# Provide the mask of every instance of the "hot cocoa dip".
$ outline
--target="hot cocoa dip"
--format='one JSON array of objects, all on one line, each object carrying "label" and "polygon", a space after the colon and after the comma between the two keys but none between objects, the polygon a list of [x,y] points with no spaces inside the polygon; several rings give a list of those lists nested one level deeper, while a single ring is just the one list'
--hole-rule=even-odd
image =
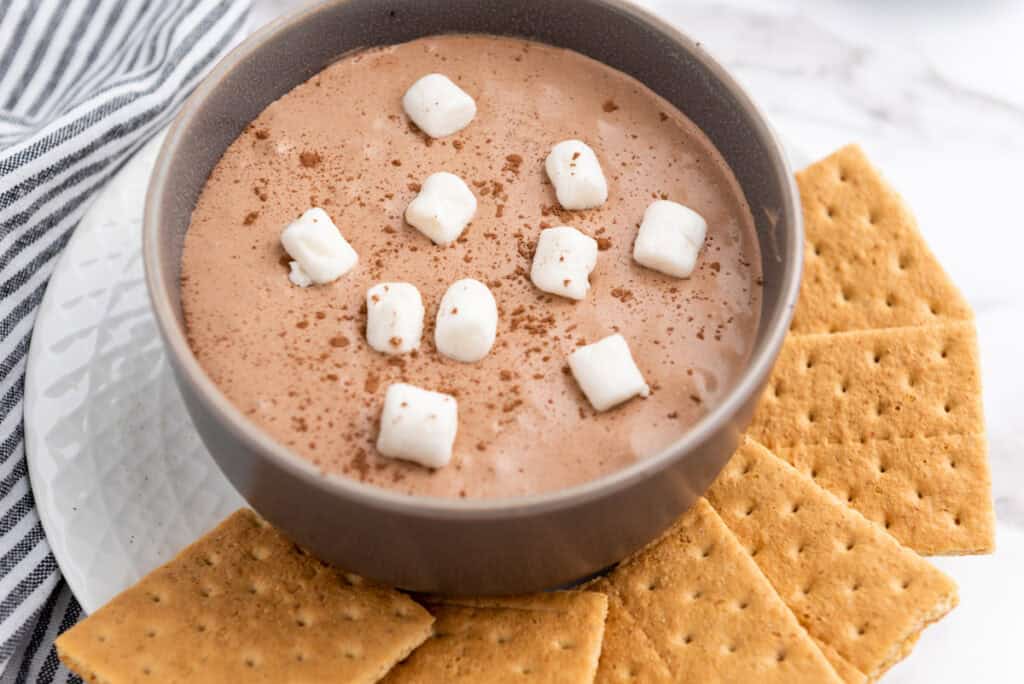
[{"label": "hot cocoa dip", "polygon": [[[182,268],[182,301],[189,341],[201,365],[229,399],[265,431],[322,470],[405,493],[462,498],[508,497],[546,492],[584,483],[659,452],[689,430],[730,388],[744,368],[755,338],[761,303],[760,254],[749,208],[729,168],[705,136],[685,116],[636,80],[578,53],[518,39],[450,34],[346,56],[269,106],[229,148],[205,184],[186,237]],[[456,396],[460,422],[452,462],[437,470],[381,456],[374,450],[383,398],[389,383],[401,381]],[[477,363],[461,363],[438,354],[433,343],[433,321],[447,285],[461,278],[475,278],[489,285],[500,307],[497,340],[490,354]],[[679,280],[642,267],[632,259],[632,246],[645,208],[656,198],[678,201],[703,215],[709,232],[692,277]],[[280,237],[282,228],[312,206],[323,207],[359,255],[358,266],[331,284],[303,288],[293,286]],[[652,393],[599,414],[592,409],[566,366],[570,351],[618,331],[624,335]],[[577,302],[538,291],[529,278],[533,249],[541,229],[568,224],[597,239],[600,251],[587,298]],[[426,309],[423,343],[416,352],[398,357],[377,353],[365,341],[367,288],[384,281],[406,281],[419,287]],[[426,175],[445,170],[466,180],[479,202],[475,217],[457,242],[441,248],[404,222],[403,214]],[[411,124],[401,108],[402,95],[418,77],[443,72],[475,99],[479,112],[464,130],[448,138],[431,140]],[[608,200],[598,209],[571,212],[560,209],[543,164],[553,144],[574,137],[595,149],[608,180]]]}]

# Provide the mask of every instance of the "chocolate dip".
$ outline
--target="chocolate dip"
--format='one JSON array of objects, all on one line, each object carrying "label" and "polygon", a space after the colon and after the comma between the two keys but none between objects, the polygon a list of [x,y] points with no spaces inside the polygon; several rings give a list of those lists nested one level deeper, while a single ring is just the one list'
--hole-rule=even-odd
[{"label": "chocolate dip", "polygon": [[[452,34],[346,56],[269,106],[229,148],[207,181],[186,237],[182,268],[183,306],[190,343],[203,368],[232,402],[269,434],[321,469],[402,492],[464,498],[515,496],[550,491],[582,483],[654,454],[680,437],[726,393],[744,367],[753,344],[760,310],[760,256],[749,208],[731,172],[707,138],[680,112],[633,78],[574,52],[517,39]],[[460,421],[451,464],[436,471],[376,454],[377,422],[387,385],[398,380],[457,396]],[[681,202],[704,216],[709,233],[692,278],[680,280],[640,267],[630,255],[644,208],[657,197]],[[433,343],[433,319],[447,285],[466,276],[488,283],[500,307],[497,343],[479,363],[463,364],[438,355]],[[313,205],[323,207],[361,257],[357,268],[329,285],[298,288],[288,280],[288,261],[279,240],[283,227]],[[623,333],[653,394],[595,414],[568,371],[566,356],[576,347],[615,333]],[[589,295],[579,303],[542,293],[528,279],[533,247],[542,228],[568,224],[598,239],[600,251]],[[422,347],[410,355],[391,357],[373,351],[365,341],[365,292],[381,281],[407,281],[419,287],[427,310]],[[456,244],[440,248],[403,221],[403,212],[427,174],[447,170],[466,180],[480,202],[476,216]],[[430,72],[444,73],[477,100],[478,114],[468,127],[448,139],[430,140],[409,123],[401,107],[402,94],[415,80]],[[552,145],[569,137],[585,141],[597,152],[609,184],[609,200],[597,210],[561,211],[542,167]]]}]

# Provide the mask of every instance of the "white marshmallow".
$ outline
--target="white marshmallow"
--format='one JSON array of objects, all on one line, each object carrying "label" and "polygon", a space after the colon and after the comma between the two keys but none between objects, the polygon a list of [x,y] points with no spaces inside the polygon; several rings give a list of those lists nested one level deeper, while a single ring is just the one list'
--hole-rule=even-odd
[{"label": "white marshmallow", "polygon": [[472,97],[460,88],[446,76],[436,73],[432,73],[421,78],[409,88],[403,97],[403,108],[411,120],[430,137],[441,138],[454,134],[468,125],[476,114],[476,105]]},{"label": "white marshmallow", "polygon": [[569,210],[587,209],[599,206],[607,200],[608,194],[607,183],[596,155],[589,146],[579,140],[568,140],[559,143],[553,147],[546,160],[545,167],[548,176],[555,188],[557,199],[562,207]]},{"label": "white marshmallow", "polygon": [[574,228],[566,226],[543,229],[539,237],[531,269],[531,279],[535,286],[546,292],[577,300],[584,299],[590,287],[589,274],[595,269],[598,253],[597,242]]},{"label": "white marshmallow", "polygon": [[692,274],[700,250],[706,237],[707,225],[704,219],[697,213],[685,206],[671,201],[659,200],[652,203],[645,211],[634,246],[633,255],[635,261],[644,266],[676,278],[686,278]]},{"label": "white marshmallow", "polygon": [[290,261],[289,264],[290,269],[289,276],[289,280],[298,287],[306,288],[313,284],[312,280],[296,261]]},{"label": "white marshmallow", "polygon": [[421,296],[417,288],[413,284],[398,282],[377,284],[367,291],[367,341],[372,348],[383,353],[393,355],[406,353],[419,347],[423,328],[424,308]]},{"label": "white marshmallow", "polygon": [[405,213],[406,221],[437,244],[443,246],[454,242],[472,219],[477,209],[477,201],[473,193],[462,179],[452,173],[440,172],[430,175],[423,183],[419,193],[408,206]]},{"label": "white marshmallow", "polygon": [[649,395],[650,390],[634,361],[625,338],[620,334],[613,334],[595,343],[581,347],[570,354],[568,361],[570,368],[580,387],[595,410],[604,411],[617,405],[637,395],[645,397]]},{"label": "white marshmallow", "polygon": [[457,400],[449,395],[422,389],[409,384],[395,383],[388,386],[380,421],[380,429],[377,441],[377,451],[384,456],[416,462],[430,468],[439,468],[448,464],[452,455],[452,449],[458,426]]},{"label": "white marshmallow", "polygon": [[441,354],[461,362],[475,362],[485,357],[492,347],[496,337],[498,316],[495,298],[486,285],[474,279],[462,279],[449,286],[441,301],[437,314],[435,330],[435,344]]},{"label": "white marshmallow", "polygon": [[291,271],[289,278],[295,284],[301,287],[305,287],[312,283],[325,284],[335,280],[353,268],[358,260],[358,255],[341,234],[326,212],[320,208],[310,208],[298,219],[287,226],[281,234],[281,244],[293,260],[290,264]]}]

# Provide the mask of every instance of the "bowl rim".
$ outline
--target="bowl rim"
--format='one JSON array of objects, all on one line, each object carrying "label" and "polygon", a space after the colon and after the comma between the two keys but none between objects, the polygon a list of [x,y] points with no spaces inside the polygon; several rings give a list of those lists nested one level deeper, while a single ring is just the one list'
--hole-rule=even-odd
[{"label": "bowl rim", "polygon": [[[793,249],[784,259],[779,305],[772,320],[760,321],[764,333],[760,343],[756,343],[745,368],[723,399],[673,443],[656,454],[595,479],[563,489],[514,497],[467,499],[405,494],[333,473],[325,473],[276,440],[234,406],[201,367],[178,324],[170,293],[159,285],[165,279],[160,255],[159,200],[169,182],[171,160],[189,125],[206,99],[241,61],[260,50],[270,37],[331,5],[343,4],[349,0],[327,0],[282,16],[255,31],[218,62],[188,98],[170,126],[162,146],[146,193],[143,226],[143,256],[147,286],[157,324],[179,381],[188,384],[206,412],[210,414],[248,450],[256,452],[307,485],[366,506],[402,514],[439,519],[504,519],[533,516],[586,504],[624,490],[668,467],[720,431],[760,388],[771,371],[788,330],[798,296],[803,265],[802,252]],[[668,22],[626,0],[588,0],[626,14],[656,29],[690,53],[734,96],[750,116],[756,135],[769,143],[766,150],[773,168],[788,181],[782,209],[791,218],[792,245],[803,245],[803,227],[799,196],[787,155],[764,114],[742,86],[699,43]]]}]

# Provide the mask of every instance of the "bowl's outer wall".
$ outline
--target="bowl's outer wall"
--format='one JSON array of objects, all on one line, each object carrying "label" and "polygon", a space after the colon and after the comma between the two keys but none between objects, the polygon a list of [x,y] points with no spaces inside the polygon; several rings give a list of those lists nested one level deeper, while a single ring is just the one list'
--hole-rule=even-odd
[{"label": "bowl's outer wall", "polygon": [[[170,325],[183,329],[178,281],[183,243],[193,209],[207,177],[227,147],[266,106],[347,52],[369,46],[391,44],[437,33],[474,32],[522,36],[576,50],[633,75],[678,107],[706,132],[736,174],[753,211],[762,250],[765,292],[758,345],[771,328],[788,324],[791,302],[780,289],[791,275],[800,222],[782,152],[758,115],[720,77],[719,68],[700,55],[700,46],[614,0],[484,2],[477,0],[341,0],[304,12],[275,31],[254,36],[258,50],[239,49],[235,65],[187,106],[163,151],[169,165],[149,198],[147,238],[154,240],[161,282],[149,283],[170,295],[174,320],[158,320],[166,336]],[[197,429],[228,478],[259,513],[325,559],[382,582],[413,590],[447,593],[514,593],[559,586],[601,570],[646,543],[663,530],[704,491],[733,452],[761,389],[749,393],[740,408],[695,448],[602,497],[566,505],[495,515],[446,515],[373,504],[365,498],[342,497],[327,487],[311,486],[309,477],[266,455],[213,409],[180,359],[170,353],[181,390]]]}]

